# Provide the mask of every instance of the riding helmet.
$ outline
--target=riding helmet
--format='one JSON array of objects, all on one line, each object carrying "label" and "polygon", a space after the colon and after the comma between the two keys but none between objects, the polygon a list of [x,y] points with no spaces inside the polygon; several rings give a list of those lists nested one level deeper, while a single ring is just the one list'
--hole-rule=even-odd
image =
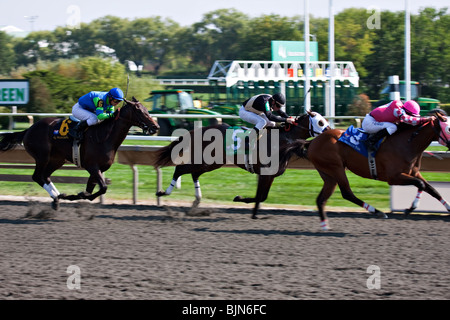
[{"label": "riding helmet", "polygon": [[285,105],[286,101],[285,96],[281,93],[277,93],[272,96],[272,97],[277,104],[281,107]]},{"label": "riding helmet", "polygon": [[121,89],[119,88],[112,88],[108,93],[108,95],[112,98],[116,100],[122,101],[124,99],[124,95]]},{"label": "riding helmet", "polygon": [[403,107],[407,112],[410,115],[419,117],[420,115],[420,107],[417,102],[413,100],[410,100],[404,103]]}]

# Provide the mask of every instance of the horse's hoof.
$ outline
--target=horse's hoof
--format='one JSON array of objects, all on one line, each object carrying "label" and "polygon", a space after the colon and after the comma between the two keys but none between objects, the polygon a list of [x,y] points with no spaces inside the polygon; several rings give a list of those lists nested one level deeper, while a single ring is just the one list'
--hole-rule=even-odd
[{"label": "horse's hoof", "polygon": [[258,219],[257,215],[256,214],[252,214],[251,218],[254,219]]},{"label": "horse's hoof", "polygon": [[377,218],[384,219],[388,219],[388,216],[383,212],[378,210],[374,213],[377,215]]},{"label": "horse's hoof", "polygon": [[59,201],[57,199],[56,198],[52,203],[51,205],[52,209],[56,211],[57,210],[59,209],[60,205]]},{"label": "horse's hoof", "polygon": [[156,197],[157,195],[158,197],[166,195],[165,191],[159,191],[156,193]]},{"label": "horse's hoof", "polygon": [[78,194],[77,196],[81,199],[88,199],[91,195],[91,194],[85,191],[83,191],[79,193]]},{"label": "horse's hoof", "polygon": [[404,213],[405,217],[408,217],[410,214],[414,209],[408,208],[410,209],[405,209]]},{"label": "horse's hoof", "polygon": [[195,199],[193,202],[192,207],[193,209],[198,207],[200,203],[200,200],[199,199]]},{"label": "horse's hoof", "polygon": [[233,200],[233,202],[240,202],[242,199],[242,197],[240,196],[236,196]]},{"label": "horse's hoof", "polygon": [[66,199],[67,195],[68,194],[63,193],[58,195],[58,199]]}]

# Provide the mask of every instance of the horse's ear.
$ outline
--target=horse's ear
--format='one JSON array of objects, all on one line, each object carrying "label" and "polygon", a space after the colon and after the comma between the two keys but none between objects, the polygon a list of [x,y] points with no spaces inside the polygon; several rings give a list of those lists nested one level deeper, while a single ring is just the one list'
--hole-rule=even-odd
[{"label": "horse's ear", "polygon": [[443,113],[437,112],[435,114],[440,121],[443,122],[447,122],[447,118]]},{"label": "horse's ear", "polygon": [[133,95],[132,97],[132,101],[135,102],[139,102]]}]

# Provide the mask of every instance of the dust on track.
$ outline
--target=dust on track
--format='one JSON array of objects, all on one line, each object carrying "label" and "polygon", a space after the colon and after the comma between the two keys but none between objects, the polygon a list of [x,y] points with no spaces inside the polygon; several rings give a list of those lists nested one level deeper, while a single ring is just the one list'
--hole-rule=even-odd
[{"label": "dust on track", "polygon": [[[64,202],[57,213],[49,209],[49,203],[31,199],[19,201],[0,199],[0,299],[168,299],[172,300],[213,299],[264,299],[273,300],[313,299],[450,299],[450,275],[444,270],[450,270],[450,254],[448,248],[449,216],[417,215],[406,218],[399,214],[393,215],[387,220],[380,220],[362,212],[328,212],[332,231],[320,232],[318,226],[319,220],[315,210],[303,209],[263,208],[258,220],[250,219],[252,206],[231,207],[221,206],[201,207],[192,212],[188,206],[171,203],[162,207],[149,204],[132,205],[118,202],[104,204],[85,202],[72,203]],[[73,265],[80,267],[81,289],[71,290],[67,286],[67,268]],[[380,271],[380,289],[367,289],[367,280],[373,275],[367,271],[370,265],[378,266]]]}]

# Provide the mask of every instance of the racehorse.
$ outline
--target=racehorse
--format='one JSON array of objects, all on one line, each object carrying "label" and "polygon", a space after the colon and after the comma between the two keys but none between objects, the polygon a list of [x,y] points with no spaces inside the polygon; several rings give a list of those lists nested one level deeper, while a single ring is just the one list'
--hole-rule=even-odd
[{"label": "racehorse", "polygon": [[[432,141],[436,141],[450,149],[450,123],[442,113],[436,111],[430,121],[419,127],[403,124],[396,133],[388,137],[380,146],[375,157],[378,179],[386,182],[390,185],[415,185],[419,190],[410,208],[405,210],[405,214],[408,214],[416,209],[423,191],[428,193],[442,203],[449,212],[450,206],[441,196],[422,176],[419,171],[423,152]],[[372,179],[369,167],[368,159],[346,144],[338,140],[345,131],[334,129],[325,132],[310,142],[299,141],[300,149],[299,154],[304,154],[316,168],[324,182],[323,187],[316,200],[321,221],[320,225],[323,230],[329,230],[328,218],[324,210],[325,203],[333,193],[338,184],[343,198],[354,203],[381,218],[388,218],[385,214],[372,206],[356,197],[351,189],[345,172],[345,168],[362,177]]]},{"label": "racehorse", "polygon": [[[60,199],[73,200],[84,199],[93,200],[107,191],[107,186],[102,173],[108,170],[114,162],[116,151],[124,140],[131,126],[137,126],[150,134],[156,133],[159,127],[148,111],[134,96],[131,101],[125,100],[125,105],[116,110],[113,118],[107,119],[96,125],[88,127],[80,146],[80,156],[81,166],[90,173],[85,191],[75,195],[60,194],[50,179],[51,174],[62,166],[66,161],[73,162],[72,153],[73,140],[62,127],[63,119],[54,117],[44,118],[34,124],[29,128],[21,132],[0,134],[0,151],[6,151],[11,149],[23,142],[25,149],[35,160],[36,164],[32,179],[47,191],[53,199],[52,208],[58,210]],[[99,189],[96,193],[91,194],[98,183]]]},{"label": "racehorse", "polygon": [[[218,136],[212,143],[210,139],[195,140],[196,131],[192,130],[187,134],[158,151],[155,167],[161,167],[173,164],[173,150],[183,142],[186,138],[191,142],[186,153],[190,153],[190,157],[186,163],[176,165],[171,184],[165,191],[158,191],[155,195],[160,196],[170,195],[177,180],[182,175],[190,173],[194,182],[196,199],[193,203],[192,209],[199,205],[202,195],[200,187],[199,178],[203,173],[215,170],[221,167],[228,162],[236,165],[245,170],[252,172],[245,161],[240,161],[236,155],[231,159],[226,157],[226,145],[222,141],[229,133],[234,131],[227,124],[200,128],[203,136],[212,130],[217,130]],[[318,113],[308,111],[307,113],[296,118],[293,125],[288,124],[280,129],[267,129],[267,134],[258,140],[259,150],[263,148],[267,150],[274,146],[279,147],[279,153],[272,149],[272,156],[280,156],[275,169],[265,173],[266,166],[258,154],[254,161],[253,172],[258,174],[258,183],[256,196],[252,198],[244,198],[240,196],[236,196],[233,201],[238,202],[255,203],[251,218],[256,218],[260,203],[266,200],[274,178],[284,173],[287,167],[289,158],[294,153],[290,149],[288,153],[283,151],[286,147],[298,139],[304,139],[317,136],[327,129],[330,129],[328,122]],[[216,144],[216,162],[203,160],[195,162],[195,156]],[[275,137],[275,130],[279,137],[279,142]]]}]

